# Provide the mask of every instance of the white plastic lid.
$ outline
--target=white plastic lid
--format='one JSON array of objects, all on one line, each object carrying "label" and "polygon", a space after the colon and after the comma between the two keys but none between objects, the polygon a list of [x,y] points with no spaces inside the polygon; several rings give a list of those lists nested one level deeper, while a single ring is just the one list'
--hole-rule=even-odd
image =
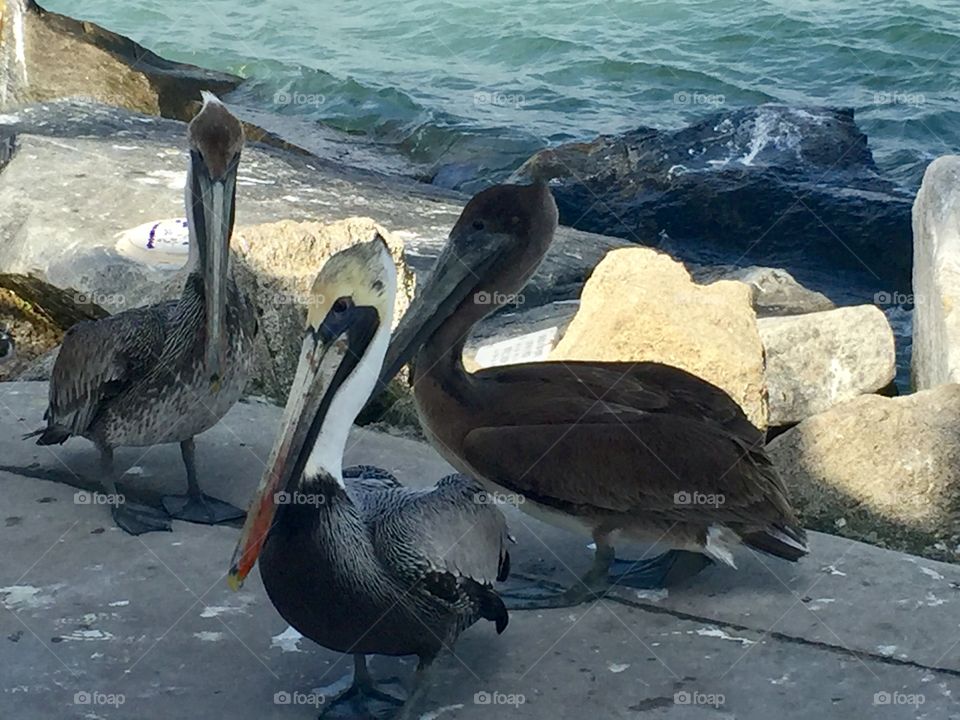
[{"label": "white plastic lid", "polygon": [[146,223],[119,233],[116,248],[121,255],[152,266],[181,266],[186,262],[189,252],[189,234],[186,218],[173,218]]}]

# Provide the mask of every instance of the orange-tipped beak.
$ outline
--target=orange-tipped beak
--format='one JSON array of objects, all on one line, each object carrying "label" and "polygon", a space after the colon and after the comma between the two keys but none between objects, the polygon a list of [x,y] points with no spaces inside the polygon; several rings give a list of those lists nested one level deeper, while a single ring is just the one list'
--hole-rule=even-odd
[{"label": "orange-tipped beak", "polygon": [[338,342],[324,346],[319,334],[308,328],[303,343],[300,361],[284,413],[281,432],[274,446],[264,474],[248,511],[241,537],[234,551],[227,582],[233,590],[239,589],[256,562],[272,527],[284,491],[302,474],[303,466],[323,419],[322,407],[324,399],[336,379],[336,372],[346,351],[346,342]]},{"label": "orange-tipped beak", "polygon": [[[269,482],[270,487],[261,490],[249,509],[242,536],[234,552],[227,580],[231,589],[235,591],[239,590],[247,576],[254,566],[269,533],[276,511],[276,487],[279,482]],[[274,475],[267,479],[275,479]]]}]

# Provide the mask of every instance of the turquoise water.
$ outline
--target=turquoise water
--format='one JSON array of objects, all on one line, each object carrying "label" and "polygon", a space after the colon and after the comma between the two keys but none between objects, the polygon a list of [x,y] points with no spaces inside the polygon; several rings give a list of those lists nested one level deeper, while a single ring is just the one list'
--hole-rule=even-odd
[{"label": "turquoise water", "polygon": [[771,101],[854,106],[881,168],[906,186],[917,186],[923,166],[936,155],[960,150],[960,2],[829,2],[697,0],[662,2],[563,0],[520,2],[513,0],[322,0],[316,3],[270,0],[40,0],[47,8],[96,22],[132,38],[165,57],[237,73],[249,79],[238,99],[274,112],[320,122],[394,146],[411,159],[431,166],[485,157],[488,171],[509,170],[541,146],[644,126],[679,127],[716,109]]}]

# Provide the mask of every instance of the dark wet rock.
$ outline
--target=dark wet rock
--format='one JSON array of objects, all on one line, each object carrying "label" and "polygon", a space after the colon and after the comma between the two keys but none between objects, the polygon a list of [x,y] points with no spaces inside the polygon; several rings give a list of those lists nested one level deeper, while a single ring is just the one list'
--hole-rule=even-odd
[{"label": "dark wet rock", "polygon": [[[879,175],[864,135],[857,126],[851,109],[801,108],[766,105],[712,114],[697,124],[678,130],[658,130],[644,127],[617,137],[603,136],[591,142],[568,144],[538,152],[517,171],[515,178],[551,177],[562,221],[579,228],[666,249],[687,260],[773,265],[795,271],[827,266],[862,277],[872,287],[909,287],[911,262],[910,207],[912,198]],[[662,237],[669,237],[670,247],[663,247]]]},{"label": "dark wet rock", "polygon": [[438,167],[432,176],[429,180],[431,183],[440,187],[452,189],[458,189],[466,183],[476,178],[480,170],[480,164],[476,162],[465,161],[445,164]]},{"label": "dark wet rock", "polygon": [[165,60],[133,41],[90,22],[82,21],[43,9],[32,0],[0,0],[0,108],[73,96],[82,97],[150,114],[186,119],[193,113],[192,103],[198,99],[201,89],[221,94],[234,89],[242,81],[239,77],[186,64]]}]

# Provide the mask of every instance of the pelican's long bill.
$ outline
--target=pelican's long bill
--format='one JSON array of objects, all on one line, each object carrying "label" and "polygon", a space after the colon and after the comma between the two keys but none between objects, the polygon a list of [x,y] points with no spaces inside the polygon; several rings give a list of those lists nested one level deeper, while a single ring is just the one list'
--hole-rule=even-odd
[{"label": "pelican's long bill", "polygon": [[[295,491],[314,448],[321,445],[331,451],[322,458],[323,467],[339,478],[344,444],[353,420],[373,386],[386,348],[396,284],[394,265],[383,240],[378,234],[374,240],[351,247],[330,259],[314,283],[298,368],[292,384],[278,436],[256,494],[250,506],[242,533],[232,559],[228,582],[236,590],[255,564],[278,511],[278,493]],[[364,397],[350,398],[349,410],[342,404],[330,409],[340,390],[352,377]],[[370,377],[369,381],[359,377],[362,373],[354,372],[362,361]],[[367,352],[376,337],[380,338],[377,352]],[[341,402],[352,394],[344,387]],[[317,443],[322,431],[326,440]],[[325,428],[328,413],[331,420]]]},{"label": "pelican's long bill", "polygon": [[211,379],[217,380],[226,349],[226,334],[224,313],[226,301],[225,296],[230,233],[233,222],[236,172],[235,164],[222,179],[212,179],[201,170],[206,168],[194,153],[194,210],[197,236],[201,250],[205,294],[206,338],[205,360]]},{"label": "pelican's long bill", "polygon": [[[394,332],[379,380],[384,384],[388,383],[411,358],[416,351],[457,308],[465,300],[472,296],[479,281],[485,273],[487,267],[496,257],[496,252],[480,240],[481,233],[459,230],[459,223],[451,232],[443,251],[438,258],[425,285],[417,294]],[[466,241],[461,241],[460,237],[466,237]]]},{"label": "pelican's long bill", "polygon": [[268,464],[248,513],[241,537],[233,556],[228,581],[234,589],[238,589],[254,565],[273,522],[277,507],[277,496],[289,486],[292,478],[297,477],[295,466],[302,468],[311,445],[308,439],[312,434],[315,438],[324,416],[320,411],[328,392],[333,389],[333,381],[348,351],[346,338],[342,336],[330,345],[324,343],[321,333],[309,328],[304,336],[298,368],[292,385],[283,417],[281,433],[274,445]]},{"label": "pelican's long bill", "polygon": [[[438,258],[425,285],[421,288],[393,334],[380,377],[380,383],[387,384],[449,317],[466,309],[469,320],[475,322],[495,310],[505,297],[521,289],[540,263],[556,227],[556,207],[546,183],[536,183],[526,186],[494,186],[479,193],[469,201],[450,233],[444,249]],[[533,209],[544,207],[542,226],[532,227],[528,219]]]},{"label": "pelican's long bill", "polygon": [[204,286],[206,332],[205,351],[205,364],[212,382],[219,382],[226,351],[227,339],[225,311],[230,239],[234,225],[236,184],[239,160],[244,138],[241,124],[214,95],[203,93],[204,105],[189,125],[190,159],[187,188],[188,223],[191,231],[191,242],[196,244]]}]

